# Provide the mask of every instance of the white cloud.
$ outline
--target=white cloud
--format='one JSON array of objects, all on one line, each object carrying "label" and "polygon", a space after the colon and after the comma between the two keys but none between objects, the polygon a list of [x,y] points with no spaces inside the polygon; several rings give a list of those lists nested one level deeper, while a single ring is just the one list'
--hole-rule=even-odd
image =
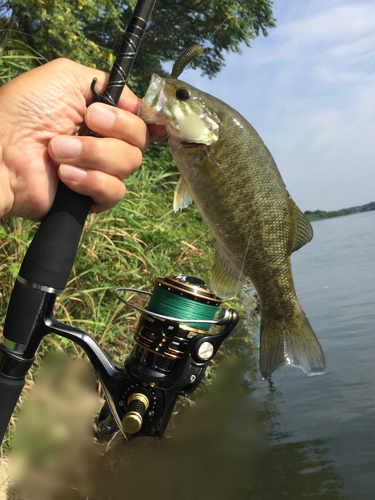
[{"label": "white cloud", "polygon": [[328,2],[316,2],[316,6],[321,9],[320,12],[312,13],[305,19],[300,19],[295,21],[287,22],[275,29],[275,38],[279,40],[283,38],[287,40],[296,40],[305,45],[318,44],[331,45],[338,42],[349,41],[359,38],[363,38],[366,33],[372,34],[374,29],[375,7],[374,2],[362,3],[351,2],[346,5],[338,5],[330,7]]}]

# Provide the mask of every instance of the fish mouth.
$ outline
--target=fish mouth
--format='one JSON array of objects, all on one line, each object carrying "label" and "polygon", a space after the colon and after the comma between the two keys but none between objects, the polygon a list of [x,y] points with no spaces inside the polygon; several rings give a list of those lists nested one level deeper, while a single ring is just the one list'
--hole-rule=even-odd
[{"label": "fish mouth", "polygon": [[187,149],[194,148],[204,149],[207,145],[203,143],[190,142],[186,141],[182,141],[180,142],[183,148],[189,148]]}]

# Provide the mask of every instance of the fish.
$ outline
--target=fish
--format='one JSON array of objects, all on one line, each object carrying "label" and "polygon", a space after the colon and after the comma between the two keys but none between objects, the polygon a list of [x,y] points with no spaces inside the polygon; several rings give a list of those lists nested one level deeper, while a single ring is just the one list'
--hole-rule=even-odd
[{"label": "fish", "polygon": [[299,304],[293,281],[290,256],[313,238],[313,230],[305,216],[289,195],[272,155],[254,128],[241,114],[221,100],[178,79],[180,71],[173,72],[167,79],[154,74],[140,106],[139,116],[146,122],[165,126],[169,135],[168,142],[174,160],[181,174],[174,194],[174,211],[184,209],[194,202],[213,235],[217,245],[211,273],[211,287],[221,297],[236,296],[247,277],[252,283],[260,300],[260,372],[264,379],[283,365],[298,367],[309,376],[323,374],[326,368],[325,356],[306,315]]}]

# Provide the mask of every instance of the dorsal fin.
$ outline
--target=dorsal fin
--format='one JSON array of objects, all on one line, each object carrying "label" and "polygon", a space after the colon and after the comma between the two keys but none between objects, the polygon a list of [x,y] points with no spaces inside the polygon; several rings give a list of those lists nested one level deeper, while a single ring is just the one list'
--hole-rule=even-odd
[{"label": "dorsal fin", "polygon": [[313,236],[313,230],[311,225],[304,214],[302,212],[292,200],[294,213],[296,220],[296,232],[294,242],[294,244],[292,248],[292,252],[296,251],[311,240]]}]

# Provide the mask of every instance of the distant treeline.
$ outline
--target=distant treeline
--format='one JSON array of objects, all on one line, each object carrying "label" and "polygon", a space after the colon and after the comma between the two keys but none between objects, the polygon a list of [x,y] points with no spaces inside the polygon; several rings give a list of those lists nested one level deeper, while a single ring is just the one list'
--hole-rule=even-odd
[{"label": "distant treeline", "polygon": [[375,210],[375,202],[370,202],[370,203],[360,206],[342,209],[337,211],[324,211],[320,210],[312,211],[305,211],[304,213],[309,221],[311,221],[348,215],[349,214],[363,212],[373,210]]}]

